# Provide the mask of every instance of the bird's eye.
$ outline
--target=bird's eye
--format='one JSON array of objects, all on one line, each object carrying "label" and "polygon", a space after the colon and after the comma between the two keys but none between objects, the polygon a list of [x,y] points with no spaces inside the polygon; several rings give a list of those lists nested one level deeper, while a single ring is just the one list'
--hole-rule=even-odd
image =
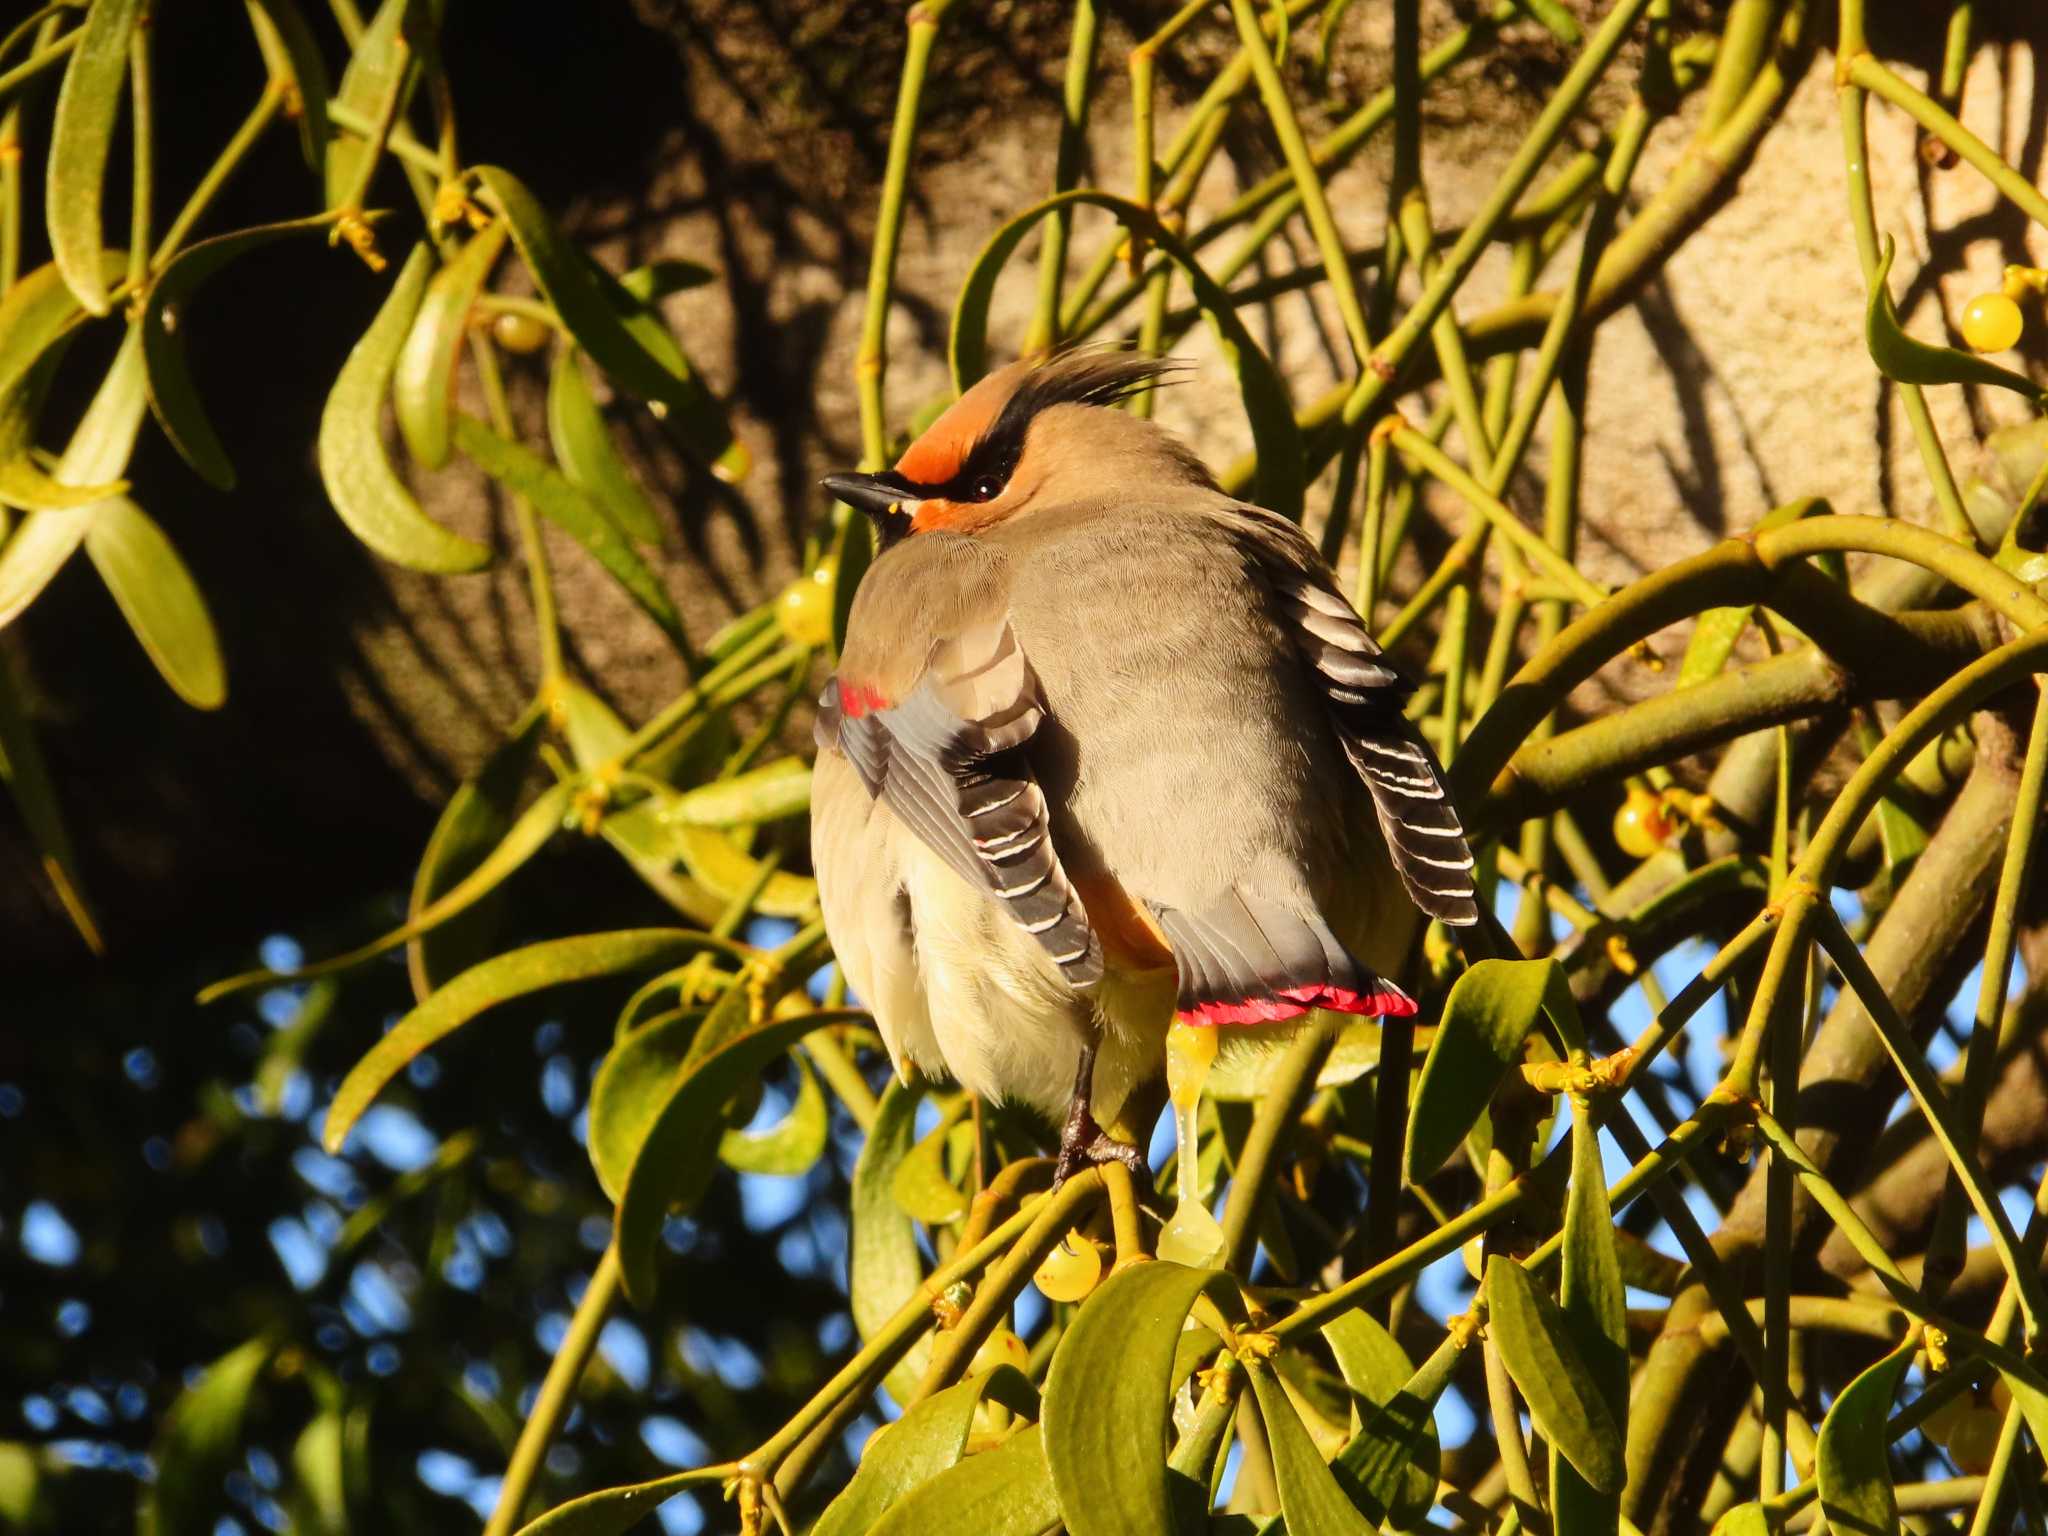
[{"label": "bird's eye", "polygon": [[975,480],[971,489],[971,498],[979,503],[992,500],[1002,493],[1003,483],[998,477],[984,475]]}]

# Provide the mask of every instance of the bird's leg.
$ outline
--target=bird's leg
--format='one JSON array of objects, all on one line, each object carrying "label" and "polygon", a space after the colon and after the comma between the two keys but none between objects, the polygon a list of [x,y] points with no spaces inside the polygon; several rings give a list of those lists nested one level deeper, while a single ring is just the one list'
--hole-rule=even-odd
[{"label": "bird's leg", "polygon": [[1114,1138],[1101,1129],[1092,1112],[1091,1101],[1097,1045],[1093,1039],[1083,1040],[1078,1073],[1061,1139],[1053,1186],[1056,1191],[1069,1176],[1085,1168],[1113,1161],[1124,1163],[1138,1180],[1149,1180],[1149,1168],[1142,1148]]}]

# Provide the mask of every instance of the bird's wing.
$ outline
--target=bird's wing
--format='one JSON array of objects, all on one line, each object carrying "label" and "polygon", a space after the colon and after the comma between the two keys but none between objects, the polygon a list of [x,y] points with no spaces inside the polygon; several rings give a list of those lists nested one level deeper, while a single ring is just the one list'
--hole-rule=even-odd
[{"label": "bird's wing", "polygon": [[1272,616],[1292,643],[1324,699],[1343,750],[1369,790],[1393,862],[1415,904],[1428,915],[1459,927],[1477,922],[1474,862],[1439,763],[1403,709],[1413,686],[1387,663],[1353,607],[1336,589],[1318,554],[1294,525],[1260,509],[1244,508],[1241,529],[1252,575],[1272,597]]},{"label": "bird's wing", "polygon": [[993,897],[1040,944],[1070,985],[1084,991],[1103,977],[1102,947],[1052,845],[1047,807],[1025,749],[1045,716],[1038,685],[1006,617],[970,623],[935,642],[924,670],[898,699],[862,679],[838,675],[825,687],[816,726],[818,741],[845,754],[872,795],[969,884]]}]

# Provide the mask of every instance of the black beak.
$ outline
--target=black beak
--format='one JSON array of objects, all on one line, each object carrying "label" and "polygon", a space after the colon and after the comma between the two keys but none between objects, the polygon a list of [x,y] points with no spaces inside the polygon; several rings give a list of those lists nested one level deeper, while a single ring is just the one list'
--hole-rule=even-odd
[{"label": "black beak", "polygon": [[904,482],[893,474],[872,475],[856,473],[826,475],[820,482],[821,486],[842,502],[879,521],[900,512],[900,503],[907,499],[914,499]]}]

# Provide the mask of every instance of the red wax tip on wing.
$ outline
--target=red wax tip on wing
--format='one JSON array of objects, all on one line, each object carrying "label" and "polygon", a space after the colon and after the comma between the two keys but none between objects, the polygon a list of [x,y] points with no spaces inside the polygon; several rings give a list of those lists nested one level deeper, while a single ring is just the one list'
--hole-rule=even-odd
[{"label": "red wax tip on wing", "polygon": [[1326,983],[1279,989],[1274,997],[1212,1001],[1176,1013],[1178,1022],[1197,1027],[1214,1027],[1277,1022],[1299,1017],[1316,1008],[1367,1016],[1411,1016],[1417,1012],[1417,1002],[1391,983],[1381,981],[1374,990],[1363,992]]},{"label": "red wax tip on wing", "polygon": [[869,685],[846,682],[842,680],[840,688],[840,707],[843,714],[849,718],[858,719],[869,713],[889,707],[889,701],[879,689]]}]

